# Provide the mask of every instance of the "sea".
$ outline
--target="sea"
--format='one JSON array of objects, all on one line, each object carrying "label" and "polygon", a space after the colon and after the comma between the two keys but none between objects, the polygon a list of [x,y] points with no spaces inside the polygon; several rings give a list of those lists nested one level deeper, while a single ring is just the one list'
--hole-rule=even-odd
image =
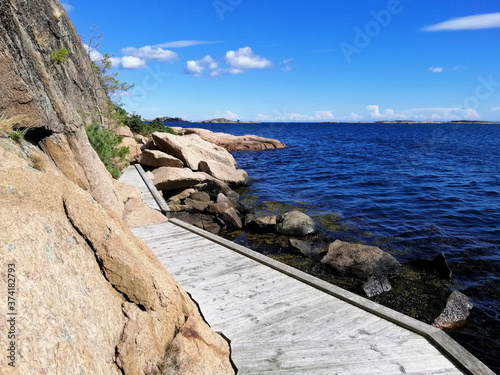
[{"label": "sea", "polygon": [[238,135],[252,134],[280,140],[288,146],[284,149],[261,151],[242,151],[233,153],[239,167],[247,172],[251,179],[248,191],[256,205],[277,201],[286,205],[300,207],[311,215],[334,214],[343,224],[330,233],[333,238],[361,241],[388,249],[401,261],[433,257],[441,253],[445,254],[453,274],[451,290],[458,290],[470,298],[474,306],[464,328],[448,333],[456,340],[496,372],[500,373],[500,249],[500,124],[432,123],[286,123],[230,124],[189,123],[172,125],[201,128]]}]

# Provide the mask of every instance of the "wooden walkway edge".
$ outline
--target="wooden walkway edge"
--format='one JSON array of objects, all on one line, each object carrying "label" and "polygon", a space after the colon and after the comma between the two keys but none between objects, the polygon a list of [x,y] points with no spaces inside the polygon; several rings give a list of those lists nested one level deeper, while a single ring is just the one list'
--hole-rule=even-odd
[{"label": "wooden walkway edge", "polygon": [[[495,375],[491,370],[442,331],[288,266],[256,252],[176,219],[171,219],[165,223],[132,228],[133,233],[145,241],[165,266],[197,302],[204,317],[214,330],[223,333],[231,342],[233,361],[241,374],[460,374]],[[120,180],[139,188],[145,204],[164,213],[169,208],[140,165],[126,169]]]},{"label": "wooden walkway edge", "polygon": [[221,331],[231,342],[233,361],[241,374],[495,374],[483,364],[443,332],[430,326],[330,284],[241,246],[176,219],[165,223],[133,228],[133,232],[147,243],[165,266],[198,303],[205,318],[215,331]]}]

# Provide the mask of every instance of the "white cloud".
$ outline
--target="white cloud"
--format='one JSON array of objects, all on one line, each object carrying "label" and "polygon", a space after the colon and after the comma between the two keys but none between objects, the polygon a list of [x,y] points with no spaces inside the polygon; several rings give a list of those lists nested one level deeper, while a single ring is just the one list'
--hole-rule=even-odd
[{"label": "white cloud", "polygon": [[96,62],[100,61],[103,57],[101,53],[94,49],[91,49],[88,44],[84,44],[84,47],[87,52],[88,53],[91,60],[91,61]]},{"label": "white cloud", "polygon": [[228,119],[234,121],[238,120],[240,117],[239,115],[235,113],[230,111],[225,111],[227,112],[220,114],[222,113],[218,112],[216,113],[216,117],[220,117]]},{"label": "white cloud", "polygon": [[399,114],[395,113],[392,109],[386,109],[382,111],[384,112],[380,112],[380,109],[378,105],[368,105],[366,108],[370,116],[374,119],[378,119],[382,118],[387,119],[406,118],[404,114]]},{"label": "white cloud", "polygon": [[429,67],[428,70],[429,71],[433,73],[442,73],[444,69],[442,68],[444,67]]},{"label": "white cloud", "polygon": [[491,108],[491,111],[500,111],[500,105],[499,107],[495,107]]},{"label": "white cloud", "polygon": [[146,68],[146,62],[145,60],[135,56],[124,56],[122,57],[111,57],[110,59],[112,66],[112,68],[129,69],[142,69]]},{"label": "white cloud", "polygon": [[315,118],[319,120],[330,120],[334,119],[334,116],[332,112],[330,111],[316,111],[315,114]]},{"label": "white cloud", "polygon": [[334,114],[330,111],[315,111],[313,115],[308,114],[294,113],[288,113],[285,108],[282,114],[280,111],[275,111],[275,116],[271,116],[266,114],[259,114],[256,116],[257,120],[265,122],[311,122],[326,121],[330,121],[334,119]]},{"label": "white cloud", "polygon": [[354,121],[359,121],[363,120],[363,117],[353,112],[348,115],[340,118],[338,119],[341,120],[350,122],[351,121],[356,122]]},{"label": "white cloud", "polygon": [[215,62],[211,56],[208,55],[203,58],[199,60],[191,60],[187,62],[185,70],[184,69],[185,74],[190,74],[195,76],[200,77],[207,68],[211,77],[217,76],[223,73],[216,62]]},{"label": "white cloud", "polygon": [[428,120],[437,121],[460,120],[462,119],[469,120],[481,118],[480,116],[474,109],[454,108],[419,108],[407,110],[397,114],[393,109],[387,109],[380,111],[379,105],[370,105],[366,107],[370,117],[375,120],[403,120],[424,121]]},{"label": "white cloud", "polygon": [[[110,57],[109,59],[112,68],[127,69],[142,69],[146,68],[146,61],[140,58],[132,56],[125,56],[121,57]],[[89,55],[91,60],[95,62],[101,61],[103,59],[103,55],[95,49],[91,49],[89,45],[84,43],[83,45],[85,49]]]},{"label": "white cloud", "polygon": [[202,76],[204,72],[208,69],[210,77],[214,77],[224,74],[243,74],[248,69],[261,69],[271,67],[272,63],[268,60],[254,54],[250,47],[244,47],[246,48],[241,48],[237,51],[228,51],[224,59],[224,60],[229,66],[224,68],[220,67],[218,63],[214,61],[212,57],[208,55],[199,60],[191,60],[186,63],[185,73],[198,77]]},{"label": "white cloud", "polygon": [[258,122],[259,121],[264,122],[268,122],[272,120],[271,116],[264,114],[257,114],[256,118]]},{"label": "white cloud", "polygon": [[488,14],[483,14],[464,17],[452,19],[444,22],[422,28],[423,31],[434,32],[432,31],[459,30],[472,30],[494,28],[500,28],[500,13],[490,13]]},{"label": "white cloud", "polygon": [[161,48],[149,46],[144,46],[139,48],[131,47],[127,47],[122,49],[122,53],[123,55],[136,57],[145,60],[168,61],[172,61],[177,58],[177,54],[175,52]]},{"label": "white cloud", "polygon": [[66,13],[70,14],[75,8],[74,7],[74,6],[68,3],[61,3],[62,7],[65,9]]},{"label": "white cloud", "polygon": [[239,70],[252,69],[262,69],[271,67],[272,63],[267,59],[259,56],[254,53],[250,47],[245,47],[240,49],[237,51],[228,51],[226,54],[225,60],[232,69],[236,69],[239,74]]},{"label": "white cloud", "polygon": [[287,58],[289,59],[282,60],[280,63],[280,65],[284,65],[284,67],[280,69],[283,71],[288,72],[293,70],[292,66],[291,66],[288,64],[294,60],[293,58]]},{"label": "white cloud", "polygon": [[243,74],[244,72],[244,70],[235,68],[229,68],[231,69],[227,69],[227,71],[228,73],[236,75],[237,74]]},{"label": "white cloud", "polygon": [[157,48],[181,48],[194,46],[198,45],[213,44],[220,43],[220,41],[208,41],[188,40],[183,40],[179,41],[176,41],[163,43],[152,46],[152,47]]}]

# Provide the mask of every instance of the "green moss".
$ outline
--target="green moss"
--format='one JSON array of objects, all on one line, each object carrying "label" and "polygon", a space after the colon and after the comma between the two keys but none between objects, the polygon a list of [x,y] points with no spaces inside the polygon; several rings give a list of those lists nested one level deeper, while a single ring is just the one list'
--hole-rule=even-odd
[{"label": "green moss", "polygon": [[343,217],[341,213],[328,213],[313,217],[315,221],[321,226],[326,229],[332,231],[344,231],[347,229],[347,225],[342,221]]}]

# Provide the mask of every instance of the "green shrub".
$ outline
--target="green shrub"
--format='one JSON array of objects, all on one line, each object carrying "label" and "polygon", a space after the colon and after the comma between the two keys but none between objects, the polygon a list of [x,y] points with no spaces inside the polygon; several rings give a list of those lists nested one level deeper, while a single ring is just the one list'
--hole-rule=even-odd
[{"label": "green shrub", "polygon": [[117,147],[123,139],[123,137],[113,134],[110,130],[101,128],[97,123],[86,127],[86,132],[92,146],[107,169],[115,179],[121,176],[121,169],[125,168],[128,164],[126,157],[130,151],[128,147]]},{"label": "green shrub", "polygon": [[128,116],[124,122],[124,125],[128,126],[133,132],[141,134],[146,136],[152,133],[157,132],[164,132],[172,134],[176,134],[176,132],[170,127],[163,124],[159,118],[154,120],[149,123],[145,123],[139,115],[134,114],[129,116]]},{"label": "green shrub", "polygon": [[58,51],[54,52],[52,52],[50,56],[51,60],[52,61],[58,64],[61,64],[67,61],[67,58],[68,52],[66,48],[62,48]]}]

